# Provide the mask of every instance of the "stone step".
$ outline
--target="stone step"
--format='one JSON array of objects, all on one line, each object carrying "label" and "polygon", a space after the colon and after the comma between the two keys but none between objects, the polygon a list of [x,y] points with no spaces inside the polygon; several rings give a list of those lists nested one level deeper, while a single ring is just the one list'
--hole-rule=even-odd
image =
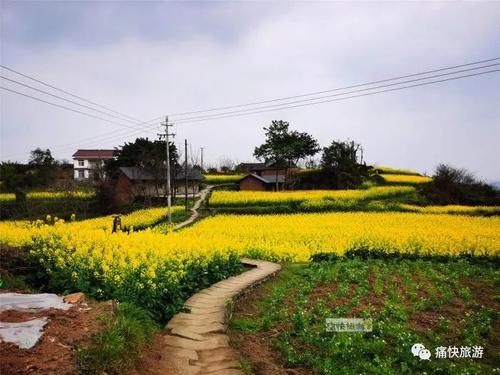
[{"label": "stone step", "polygon": [[234,299],[250,287],[272,276],[281,269],[281,265],[263,261],[248,259],[242,259],[243,264],[255,266],[241,275],[233,276],[197,293],[188,299],[184,305],[189,312],[182,312],[177,314],[168,322],[166,329],[169,333],[164,336],[165,347],[162,357],[171,364],[169,374],[182,375],[244,375],[237,354],[229,345],[229,338],[225,333],[227,329],[226,317],[230,316]]}]

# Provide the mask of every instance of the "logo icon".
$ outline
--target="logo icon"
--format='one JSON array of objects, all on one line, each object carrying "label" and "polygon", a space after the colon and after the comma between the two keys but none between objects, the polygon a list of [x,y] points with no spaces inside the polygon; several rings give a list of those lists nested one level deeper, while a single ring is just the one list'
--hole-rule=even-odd
[{"label": "logo icon", "polygon": [[424,345],[419,343],[417,343],[412,346],[411,351],[414,356],[418,356],[421,360],[430,360],[431,354],[431,352],[427,349],[426,349]]}]

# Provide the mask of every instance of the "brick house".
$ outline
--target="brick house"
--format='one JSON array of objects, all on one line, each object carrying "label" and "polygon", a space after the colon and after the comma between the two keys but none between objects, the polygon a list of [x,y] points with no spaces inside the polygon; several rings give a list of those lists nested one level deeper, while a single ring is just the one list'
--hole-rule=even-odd
[{"label": "brick house", "polygon": [[239,191],[276,191],[276,179],[278,182],[278,191],[283,190],[284,186],[285,178],[284,174],[277,175],[279,176],[269,174],[269,175],[260,176],[256,174],[249,174],[242,178],[239,182]]},{"label": "brick house", "polygon": [[150,199],[154,197],[160,197],[165,195],[165,180],[146,169],[138,167],[120,167],[118,176],[115,187],[115,199],[118,204],[127,204],[133,202],[138,198]]},{"label": "brick house", "polygon": [[115,155],[115,150],[105,149],[79,149],[72,155],[73,161],[74,179],[81,181],[91,181],[104,178],[105,176],[103,169],[105,161],[113,159]]},{"label": "brick house", "polygon": [[[276,168],[274,161],[270,161],[263,163],[242,163],[237,166],[236,171],[249,173],[239,181],[239,190],[249,190],[272,191],[276,191],[276,184],[279,190],[283,190],[287,172],[285,168]],[[295,169],[295,166],[291,167]]]},{"label": "brick house", "polygon": [[275,168],[275,162],[269,161],[270,162],[258,163],[241,163],[236,167],[236,171],[243,173],[255,174],[260,176],[273,175],[271,174],[285,175],[286,173],[285,168]]}]

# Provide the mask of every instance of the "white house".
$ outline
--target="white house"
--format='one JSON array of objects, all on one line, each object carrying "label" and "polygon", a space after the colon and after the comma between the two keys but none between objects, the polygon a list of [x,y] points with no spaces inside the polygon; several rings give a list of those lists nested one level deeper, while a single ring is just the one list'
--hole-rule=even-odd
[{"label": "white house", "polygon": [[93,180],[101,178],[104,176],[103,169],[105,161],[115,158],[114,157],[115,150],[103,149],[79,149],[73,154],[74,174],[74,180]]}]

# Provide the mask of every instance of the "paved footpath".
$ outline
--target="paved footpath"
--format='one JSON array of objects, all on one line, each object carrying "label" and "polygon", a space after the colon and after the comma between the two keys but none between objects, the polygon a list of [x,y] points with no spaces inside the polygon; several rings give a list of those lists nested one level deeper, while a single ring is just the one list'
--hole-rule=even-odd
[{"label": "paved footpath", "polygon": [[194,221],[198,219],[199,215],[198,209],[199,209],[203,201],[205,201],[213,186],[210,185],[201,191],[198,199],[194,204],[190,211],[191,211],[189,218],[175,226],[175,230],[181,229],[182,228],[193,223]]},{"label": "paved footpath", "polygon": [[194,375],[243,375],[237,355],[229,345],[229,338],[226,334],[227,327],[232,311],[232,305],[235,299],[247,289],[261,282],[277,273],[282,268],[279,264],[263,261],[248,259],[242,259],[242,264],[255,267],[239,275],[220,281],[208,288],[203,290],[189,298],[184,305],[187,312],[180,312],[172,318],[167,325],[168,334],[164,336],[165,348],[162,355],[165,374]]}]

